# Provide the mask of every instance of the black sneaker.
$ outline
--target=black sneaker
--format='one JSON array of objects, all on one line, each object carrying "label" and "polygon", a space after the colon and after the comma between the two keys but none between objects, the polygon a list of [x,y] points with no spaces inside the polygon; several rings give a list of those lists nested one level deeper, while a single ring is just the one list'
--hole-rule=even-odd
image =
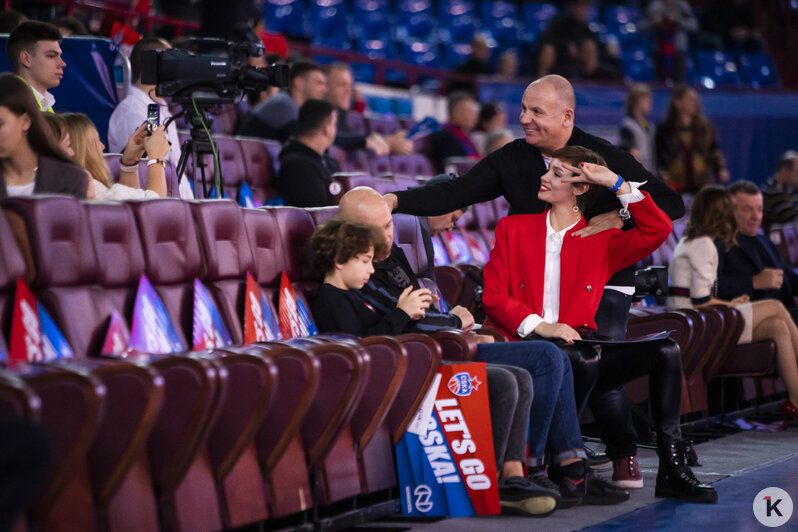
[{"label": "black sneaker", "polygon": [[540,466],[538,467],[529,467],[529,473],[528,480],[537,486],[550,492],[556,493],[558,504],[558,508],[569,508],[579,504],[579,499],[575,497],[564,497],[560,490],[559,485],[552,481],[548,476],[545,466]]},{"label": "black sneaker", "polygon": [[567,475],[561,466],[551,466],[549,472],[550,478],[557,483],[563,500],[577,500],[576,505],[614,505],[628,500],[630,495],[628,491],[614,486],[608,482],[601,479],[591,472],[582,461],[582,475],[577,477]]},{"label": "black sneaker", "polygon": [[524,477],[515,476],[513,477],[499,479],[498,487],[501,510],[503,514],[526,516],[543,517],[550,514],[557,508],[558,496],[550,490],[538,486]]}]

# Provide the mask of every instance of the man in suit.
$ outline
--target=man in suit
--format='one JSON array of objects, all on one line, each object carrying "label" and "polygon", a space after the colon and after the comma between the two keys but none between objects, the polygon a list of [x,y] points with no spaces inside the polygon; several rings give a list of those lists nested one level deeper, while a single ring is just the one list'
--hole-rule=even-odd
[{"label": "man in suit", "polygon": [[[540,178],[547,172],[552,153],[568,145],[581,145],[599,154],[606,160],[608,167],[628,181],[645,182],[641,189],[648,192],[654,201],[673,220],[684,215],[684,204],[680,197],[659,178],[651,174],[628,153],[600,138],[586,133],[574,125],[575,109],[575,95],[570,82],[561,76],[547,75],[530,84],[523,94],[520,121],[524,131],[524,138],[515,140],[482,159],[472,169],[457,180],[418,187],[385,195],[386,200],[392,208],[405,213],[430,216],[450,212],[460,207],[490,200],[503,195],[511,205],[510,214],[531,214],[543,212],[547,204],[536,197],[541,184]],[[631,423],[631,406],[623,388],[609,392],[591,395],[589,404],[602,429],[602,439],[607,445],[607,454],[615,463],[614,480],[626,486],[642,487],[643,479],[635,460],[637,435]],[[595,319],[599,333],[614,338],[625,338],[629,310],[634,292],[634,267],[629,267],[615,274],[607,284]],[[631,227],[632,221],[621,217],[620,203],[613,193],[605,190],[584,214],[590,223],[576,235],[587,236],[607,229]],[[575,374],[580,372],[579,361],[572,359]]]},{"label": "man in suit", "polygon": [[728,250],[723,245],[717,246],[719,255],[717,297],[729,300],[744,294],[750,295],[751,300],[774,299],[780,300],[790,312],[794,321],[798,318],[795,297],[798,293],[798,275],[790,268],[785,265],[777,249],[771,240],[761,232],[763,213],[763,195],[755,184],[749,181],[737,181],[729,187],[738,228],[737,245]]}]

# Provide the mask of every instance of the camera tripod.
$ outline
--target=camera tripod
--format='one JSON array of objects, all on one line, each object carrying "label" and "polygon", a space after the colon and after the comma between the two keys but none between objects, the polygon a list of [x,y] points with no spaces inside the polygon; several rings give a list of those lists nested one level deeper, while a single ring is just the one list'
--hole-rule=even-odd
[{"label": "camera tripod", "polygon": [[[197,191],[197,186],[201,186],[202,197],[210,198],[215,191],[214,197],[223,198],[222,181],[222,170],[218,159],[214,157],[213,167],[215,171],[209,187],[207,181],[205,155],[218,153],[215,143],[206,131],[210,131],[212,120],[202,109],[196,110],[190,101],[181,104],[182,110],[173,119],[181,115],[185,116],[186,122],[190,127],[190,136],[181,144],[181,155],[178,162],[177,171],[178,179],[182,179],[190,153],[193,163],[192,174],[191,178],[194,185],[194,190]],[[198,183],[198,172],[201,179]]]}]

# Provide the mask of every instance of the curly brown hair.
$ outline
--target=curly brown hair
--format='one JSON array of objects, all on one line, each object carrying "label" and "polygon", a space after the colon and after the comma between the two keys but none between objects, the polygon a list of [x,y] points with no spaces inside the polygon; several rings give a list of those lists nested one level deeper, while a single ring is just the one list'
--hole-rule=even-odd
[{"label": "curly brown hair", "polygon": [[[603,166],[608,166],[603,157],[589,149],[581,146],[566,146],[552,153],[552,158],[569,164],[578,167],[580,163],[586,162]],[[579,209],[584,213],[595,197],[600,192],[600,188],[588,183],[588,188],[586,192],[576,196],[576,203]]]},{"label": "curly brown hair", "polygon": [[375,257],[385,257],[388,253],[387,244],[378,230],[374,227],[363,224],[350,222],[339,217],[335,217],[316,227],[310,241],[311,248],[313,252],[314,269],[318,275],[322,277],[333,270],[336,264],[342,264],[362,253],[367,253],[373,248]]},{"label": "curly brown hair", "polygon": [[736,244],[737,227],[733,212],[733,208],[729,192],[719,185],[709,185],[700,189],[693,200],[689,219],[686,225],[685,234],[687,241],[704,235],[724,243],[727,249]]}]

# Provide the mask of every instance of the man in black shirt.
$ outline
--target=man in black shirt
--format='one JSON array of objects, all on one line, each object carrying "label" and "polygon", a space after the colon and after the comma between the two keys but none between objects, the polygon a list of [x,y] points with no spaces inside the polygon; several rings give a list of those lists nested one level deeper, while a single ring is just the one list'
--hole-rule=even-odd
[{"label": "man in black shirt", "polygon": [[[546,172],[553,152],[568,145],[581,145],[599,154],[606,160],[608,167],[628,181],[645,182],[643,188],[671,219],[677,219],[685,215],[682,198],[661,180],[650,173],[629,154],[598,137],[589,134],[574,126],[575,95],[570,82],[561,76],[548,75],[530,84],[524,92],[520,120],[525,137],[514,141],[488,155],[457,180],[440,182],[386,195],[385,200],[397,211],[422,216],[445,214],[463,206],[488,201],[503,195],[511,205],[510,214],[527,214],[544,212],[547,204],[536,196],[541,186],[540,178]],[[607,454],[615,461],[635,462],[637,436],[632,426],[629,401],[623,388],[609,393],[591,395],[589,404],[602,429],[602,438],[607,446]],[[629,267],[615,274],[607,284],[595,319],[599,332],[613,338],[625,338],[629,310],[634,290],[634,267]],[[584,213],[589,222],[587,227],[574,234],[585,236],[612,228],[622,228],[633,223],[620,218],[620,203],[612,192],[603,190]],[[633,480],[635,487],[642,486],[642,477],[637,470]],[[616,478],[622,482],[630,479]],[[616,462],[616,474],[620,470]]]},{"label": "man in black shirt", "polygon": [[279,155],[280,167],[275,182],[277,188],[287,205],[301,207],[313,207],[329,205],[327,191],[328,183],[333,174],[340,171],[338,164],[326,151],[334,141],[336,134],[337,113],[331,104],[323,100],[309,100],[300,107],[297,125],[297,136],[288,140]]},{"label": "man in black shirt", "polygon": [[732,199],[735,217],[738,227],[737,244],[728,250],[722,245],[718,245],[718,278],[717,297],[730,300],[744,294],[750,295],[751,300],[774,299],[780,300],[790,312],[794,321],[798,318],[798,311],[794,299],[798,292],[798,276],[791,268],[786,267],[776,247],[770,239],[760,231],[763,214],[763,199],[762,194],[755,184],[749,181],[736,181],[729,189]]}]

